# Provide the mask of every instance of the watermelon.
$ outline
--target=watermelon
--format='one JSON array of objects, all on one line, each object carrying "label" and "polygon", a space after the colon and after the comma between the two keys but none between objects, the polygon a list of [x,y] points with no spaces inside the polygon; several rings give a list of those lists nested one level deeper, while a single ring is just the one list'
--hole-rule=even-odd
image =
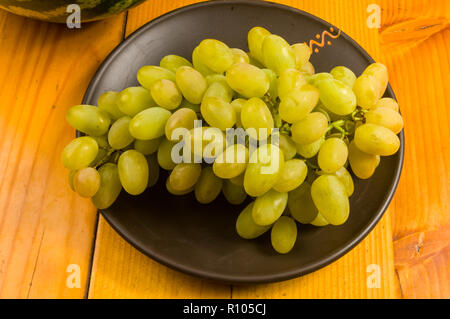
[{"label": "watermelon", "polygon": [[65,23],[67,18],[70,13],[65,12],[69,4],[78,4],[81,9],[81,18],[82,22],[91,21],[105,18],[128,9],[144,1],[145,0],[0,0],[0,8],[4,9],[13,13],[24,16],[41,20],[53,22]]}]

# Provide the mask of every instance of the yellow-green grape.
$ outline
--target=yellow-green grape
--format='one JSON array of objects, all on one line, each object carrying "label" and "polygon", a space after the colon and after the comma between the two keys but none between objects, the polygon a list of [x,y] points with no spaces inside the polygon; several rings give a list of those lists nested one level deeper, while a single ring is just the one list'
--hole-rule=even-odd
[{"label": "yellow-green grape", "polygon": [[398,150],[400,146],[400,141],[396,134],[390,130],[382,126],[374,124],[369,123],[359,126],[355,131],[354,140],[357,147],[364,152],[370,154],[374,155],[389,156],[395,154]]},{"label": "yellow-green grape", "polygon": [[401,115],[396,111],[390,108],[386,107],[377,107],[374,109],[370,109],[365,115],[366,123],[370,123],[382,126],[390,129],[393,133],[398,134],[402,130],[403,126],[403,120]]},{"label": "yellow-green grape", "polygon": [[293,190],[288,193],[288,207],[292,217],[299,222],[303,224],[307,224],[312,222],[318,215],[318,211],[312,199],[311,192],[311,185],[307,182],[303,182],[300,186]]},{"label": "yellow-green grape", "polygon": [[115,201],[119,195],[122,189],[122,186],[119,178],[118,169],[117,165],[112,163],[107,163],[99,167],[98,172],[100,176],[100,186],[97,192],[91,199],[95,207],[99,209],[105,209],[111,206]]},{"label": "yellow-green grape", "polygon": [[[332,113],[328,110],[320,103],[313,109],[312,113],[313,112],[320,112],[326,116],[329,123],[330,122],[335,121],[341,118],[341,117],[336,115]],[[334,118],[333,120],[330,115],[331,114],[334,116],[336,116],[335,120]]]},{"label": "yellow-green grape", "polygon": [[325,140],[325,136],[324,135],[317,140],[311,143],[305,144],[297,144],[296,142],[296,149],[297,153],[305,158],[311,158],[315,156],[319,151],[322,145]]},{"label": "yellow-green grape", "polygon": [[160,168],[158,163],[156,154],[152,154],[147,156],[146,157],[146,158],[149,170],[149,176],[148,181],[147,188],[154,186],[157,182],[159,178]]},{"label": "yellow-green grape", "polygon": [[296,68],[296,58],[293,50],[287,42],[281,37],[277,35],[272,35],[265,36],[262,46],[262,51],[264,63],[268,68],[273,70],[278,76],[285,70],[289,68]]},{"label": "yellow-green grape", "polygon": [[200,164],[196,163],[180,163],[175,166],[171,173],[169,178],[169,182],[172,188],[176,191],[181,191],[189,189],[193,187],[196,183],[200,176],[202,170]]},{"label": "yellow-green grape", "polygon": [[199,55],[199,48],[198,46],[193,50],[192,57],[192,61],[194,68],[198,71],[204,76],[206,77],[206,76],[215,74],[217,72],[215,72],[207,67],[201,59]]},{"label": "yellow-green grape", "polygon": [[266,144],[261,146],[250,155],[249,163],[245,172],[244,179],[244,187],[248,195],[255,197],[261,196],[272,188],[276,184],[279,174],[283,170],[284,164],[284,156],[280,149],[276,146],[271,144]]},{"label": "yellow-green grape", "polygon": [[258,237],[265,233],[272,226],[261,226],[257,224],[253,221],[252,212],[254,205],[254,201],[248,205],[244,209],[239,215],[236,222],[236,230],[239,236],[245,239],[253,239]]},{"label": "yellow-green grape", "polygon": [[250,64],[246,63],[235,63],[227,70],[226,75],[226,81],[230,87],[241,95],[247,98],[256,97],[261,97],[265,95],[268,90],[270,86],[270,82],[268,77],[266,73],[262,70]]},{"label": "yellow-green grape", "polygon": [[309,47],[306,43],[297,43],[292,45],[291,46],[291,47],[294,53],[296,62],[296,67],[297,69],[301,69],[303,65],[310,61],[309,60],[311,55],[311,51]]},{"label": "yellow-green grape", "polygon": [[106,133],[105,135],[99,136],[89,136],[91,137],[96,141],[98,146],[98,150],[96,158],[90,164],[91,166],[95,166],[101,163],[104,159],[110,149],[110,146],[108,142],[108,136]]},{"label": "yellow-green grape", "polygon": [[281,254],[285,254],[291,251],[296,241],[297,237],[297,227],[296,223],[292,218],[285,216],[281,216],[276,222],[272,228],[271,233],[271,240],[272,246],[277,252]]},{"label": "yellow-green grape", "polygon": [[266,67],[263,64],[249,54],[251,53],[249,52],[246,53],[249,55],[249,64],[253,65],[261,69],[263,69]]},{"label": "yellow-green grape", "polygon": [[354,190],[354,185],[353,180],[351,175],[345,167],[341,167],[341,168],[337,170],[334,174],[344,186],[346,190],[348,197],[349,197],[353,194]]},{"label": "yellow-green grape", "polygon": [[133,150],[128,150],[120,155],[118,162],[118,170],[120,181],[125,191],[132,195],[138,195],[142,193],[147,187],[148,184],[149,170],[146,157],[137,151]]},{"label": "yellow-green grape", "polygon": [[72,107],[67,111],[66,115],[66,119],[70,125],[79,131],[89,135],[96,136],[100,136],[105,134],[108,130],[111,121],[108,113],[97,107],[89,105],[77,105]]},{"label": "yellow-green grape", "polygon": [[68,181],[70,188],[74,191],[75,191],[73,183],[73,179],[75,174],[76,174],[77,170],[70,170],[68,177]]},{"label": "yellow-green grape", "polygon": [[356,76],[353,71],[352,71],[348,68],[344,66],[335,66],[330,72],[331,75],[337,80],[339,80],[345,84],[349,87],[352,88],[356,80]]},{"label": "yellow-green grape", "polygon": [[276,101],[276,100],[278,96],[278,78],[275,72],[270,69],[262,69],[262,71],[264,71],[268,77],[269,81],[269,88],[266,94],[267,94],[272,101]]},{"label": "yellow-green grape", "polygon": [[191,63],[186,59],[183,57],[176,55],[168,55],[164,57],[163,57],[160,62],[160,67],[164,68],[174,73],[181,67],[185,66],[192,67],[193,67]]},{"label": "yellow-green grape", "polygon": [[243,106],[247,100],[245,99],[239,98],[232,101],[231,104],[235,112],[236,116],[236,126],[238,127],[242,127],[241,118],[241,113]]},{"label": "yellow-green grape", "polygon": [[124,116],[113,123],[108,133],[108,142],[111,147],[117,150],[122,149],[134,142],[134,137],[130,135],[129,128],[129,124],[132,119],[128,116]]},{"label": "yellow-green grape", "polygon": [[194,121],[197,120],[197,115],[192,109],[186,108],[181,108],[172,114],[167,121],[165,127],[165,135],[167,139],[177,143],[179,141],[184,137],[176,134],[173,134],[175,130],[179,128],[183,128],[187,130],[194,128]]},{"label": "yellow-green grape", "polygon": [[288,194],[284,192],[279,192],[272,189],[267,192],[261,196],[257,197],[254,205],[252,211],[252,216],[255,223],[262,226],[267,226],[273,224],[282,214],[287,206]]},{"label": "yellow-green grape", "polygon": [[215,127],[195,127],[189,131],[189,135],[188,137],[190,141],[191,153],[201,158],[210,159],[214,159],[218,155],[224,151],[226,144],[226,140],[225,133],[219,129]]},{"label": "yellow-green grape", "polygon": [[160,167],[166,170],[172,170],[177,164],[173,162],[171,153],[172,149],[175,144],[175,143],[171,142],[164,138],[158,148],[157,155],[158,165],[159,163]]},{"label": "yellow-green grape", "polygon": [[289,123],[294,123],[299,121],[305,118],[314,108],[317,104],[319,100],[319,93],[318,89],[311,85],[306,84],[299,88],[294,90],[289,93],[285,97],[281,102],[279,106],[279,113],[281,118],[285,121]]},{"label": "yellow-green grape", "polygon": [[184,108],[188,108],[192,110],[197,113],[200,113],[200,104],[193,104],[188,101],[185,99],[183,99],[178,108],[179,109]]},{"label": "yellow-green grape", "polygon": [[231,51],[233,55],[233,62],[234,64],[239,63],[249,63],[249,57],[246,52],[238,48],[231,48]]},{"label": "yellow-green grape", "polygon": [[277,91],[280,98],[282,100],[290,93],[295,89],[297,89],[301,87],[307,83],[305,78],[301,72],[296,69],[291,68],[283,71],[280,75],[278,79]]},{"label": "yellow-green grape", "polygon": [[325,133],[328,127],[328,121],[325,115],[319,112],[312,112],[307,115],[301,120],[295,123],[291,126],[292,140],[298,144],[309,144],[314,142],[320,139]]},{"label": "yellow-green grape", "polygon": [[80,196],[85,197],[90,197],[94,196],[99,189],[100,185],[100,176],[96,169],[91,167],[86,167],[79,170],[74,174],[73,179],[73,185],[74,189]]},{"label": "yellow-green grape", "polygon": [[236,185],[229,180],[224,180],[224,182],[222,191],[225,197],[229,203],[235,205],[239,205],[243,203],[247,197],[247,193],[246,193],[244,188],[241,186]]},{"label": "yellow-green grape", "polygon": [[263,63],[264,61],[262,53],[262,45],[264,40],[266,36],[270,35],[269,31],[262,27],[254,27],[248,31],[248,46],[250,51],[251,57],[252,57],[257,60],[259,61],[257,62]]},{"label": "yellow-green grape", "polygon": [[322,227],[330,224],[319,212],[316,217],[310,224],[318,227]]},{"label": "yellow-green grape", "polygon": [[143,87],[129,87],[120,92],[118,97],[117,102],[118,107],[121,112],[132,117],[142,111],[151,107],[157,106],[151,95],[150,91]]},{"label": "yellow-green grape", "polygon": [[243,186],[244,180],[245,172],[237,176],[230,179],[228,180],[232,183],[237,186]]},{"label": "yellow-green grape", "polygon": [[293,158],[296,154],[296,145],[292,140],[289,135],[283,134],[279,134],[279,145],[278,145],[282,152],[283,152],[285,160],[289,160]]},{"label": "yellow-green grape", "polygon": [[381,98],[373,107],[374,109],[380,107],[384,107],[389,108],[397,112],[399,111],[399,106],[397,102],[394,99],[386,97],[387,98]]},{"label": "yellow-green grape", "polygon": [[346,144],[341,138],[332,137],[325,140],[320,149],[318,155],[318,164],[322,171],[329,173],[333,173],[345,165],[348,155],[348,149]]},{"label": "yellow-green grape", "polygon": [[310,61],[308,61],[301,67],[300,71],[305,75],[311,75],[315,74],[315,70],[314,67]]},{"label": "yellow-green grape", "polygon": [[321,73],[317,73],[309,76],[307,77],[307,81],[308,83],[317,87],[319,82],[323,81],[324,80],[332,80],[334,79],[332,75],[330,73],[322,72]]},{"label": "yellow-green grape", "polygon": [[145,89],[146,87],[149,91],[153,85],[153,84],[159,80],[164,79],[175,81],[175,73],[165,68],[157,66],[143,66],[138,70],[137,75],[137,80]]},{"label": "yellow-green grape", "polygon": [[247,147],[241,144],[234,144],[225,149],[225,151],[218,156],[215,160],[213,164],[213,170],[216,176],[226,179],[232,178],[237,176],[241,174],[245,171],[249,157],[249,153]]},{"label": "yellow-green grape", "polygon": [[148,155],[152,154],[156,152],[163,139],[163,137],[159,137],[159,138],[148,140],[140,140],[136,139],[134,142],[134,149],[138,151],[144,155]]},{"label": "yellow-green grape", "polygon": [[374,77],[379,84],[379,99],[383,95],[386,90],[388,83],[388,74],[387,67],[384,65],[380,63],[374,63],[370,65],[363,71],[362,75],[370,75]]},{"label": "yellow-green grape", "polygon": [[308,173],[308,169],[304,161],[299,159],[292,159],[286,161],[282,170],[279,175],[276,183],[273,187],[275,191],[282,192],[289,192],[295,189],[303,183]]},{"label": "yellow-green grape", "polygon": [[201,106],[201,113],[204,119],[210,126],[219,128],[220,130],[224,131],[228,128],[232,128],[236,122],[236,114],[232,105],[219,98],[213,97],[207,97],[203,99]]},{"label": "yellow-green grape", "polygon": [[171,112],[163,108],[159,107],[152,107],[141,112],[136,115],[132,119],[129,124],[129,131],[131,135],[137,139],[146,140],[155,139],[164,135],[165,133],[165,127],[166,123],[171,116]]},{"label": "yellow-green grape", "polygon": [[369,74],[363,74],[357,78],[354,83],[353,87],[353,91],[356,97],[357,105],[365,109],[373,107],[377,103],[381,96],[380,91],[381,93],[381,84],[377,81],[375,77]]},{"label": "yellow-green grape", "polygon": [[216,176],[213,172],[212,168],[209,165],[202,170],[200,177],[195,185],[195,191],[194,189],[196,199],[199,203],[206,204],[210,203],[215,200],[222,190],[223,180]]},{"label": "yellow-green grape", "polygon": [[63,165],[67,168],[71,170],[77,170],[89,166],[90,163],[94,161],[97,155],[98,151],[98,147],[97,142],[92,138],[87,136],[83,136],[73,140],[68,144],[67,144],[62,152],[62,156],[61,157]]},{"label": "yellow-green grape", "polygon": [[162,79],[157,81],[152,85],[151,90],[151,94],[155,102],[160,106],[165,108],[169,110],[173,110],[177,108],[180,104],[183,98],[175,83],[170,80]]},{"label": "yellow-green grape", "polygon": [[233,91],[226,81],[222,81],[218,79],[218,80],[211,83],[205,93],[203,97],[203,100],[209,97],[212,97],[219,98],[228,103],[230,103],[232,100],[234,93]]},{"label": "yellow-green grape", "polygon": [[[254,138],[261,139],[270,135],[271,131],[274,126],[274,121],[271,113],[265,102],[259,98],[252,98],[247,100],[242,108],[241,113],[241,122],[244,129],[254,128],[256,132],[249,131],[249,135]],[[266,135],[260,135],[259,129],[266,129]]]},{"label": "yellow-green grape", "polygon": [[202,63],[208,67],[208,68],[217,73],[222,73],[229,69],[233,63],[233,54],[229,47],[224,43],[218,40],[212,39],[205,39],[199,44],[198,49],[198,56]]},{"label": "yellow-green grape", "polygon": [[187,66],[181,66],[176,72],[176,83],[181,92],[185,98],[185,99],[194,104],[200,104],[202,100],[203,96],[207,89],[208,85],[206,80],[200,72],[191,67]]},{"label": "yellow-green grape", "polygon": [[338,80],[332,79],[334,80],[327,80],[319,81],[317,85],[320,95],[320,99],[325,108],[336,114],[341,115],[346,115],[351,113],[355,110],[356,106],[356,97],[351,88],[342,82]]},{"label": "yellow-green grape", "polygon": [[97,102],[98,108],[99,108],[108,113],[108,114],[112,120],[116,120],[125,115],[125,114],[120,111],[117,104],[117,100],[119,96],[119,92],[111,91],[106,91],[99,97]]},{"label": "yellow-green grape", "polygon": [[375,170],[379,163],[379,156],[377,155],[368,154],[362,151],[356,146],[355,141],[352,141],[349,145],[349,162],[352,170],[355,175],[361,179],[367,179],[371,177],[375,171]]},{"label": "yellow-green grape", "polygon": [[169,176],[166,180],[166,189],[173,195],[182,196],[180,195],[185,195],[190,193],[195,189],[192,187],[190,188],[182,191],[178,191],[173,189],[171,185],[169,179],[170,179]]},{"label": "yellow-green grape", "polygon": [[331,225],[341,225],[347,220],[349,213],[349,202],[346,190],[344,186],[335,175],[321,175],[313,183],[311,187],[311,194],[313,201],[319,212]]},{"label": "yellow-green grape", "polygon": [[205,77],[208,86],[210,86],[212,83],[217,82],[226,83],[226,77],[222,74],[210,74]]}]

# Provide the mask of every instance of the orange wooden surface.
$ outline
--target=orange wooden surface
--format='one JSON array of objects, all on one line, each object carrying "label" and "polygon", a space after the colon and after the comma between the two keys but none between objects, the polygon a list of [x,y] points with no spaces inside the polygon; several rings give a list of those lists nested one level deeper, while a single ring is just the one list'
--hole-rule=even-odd
[{"label": "orange wooden surface", "polygon": [[[95,211],[88,201],[82,200],[71,192],[66,182],[67,174],[60,162],[60,152],[75,132],[65,123],[64,114],[71,105],[79,103],[91,77],[105,56],[127,35],[146,22],[168,11],[196,1],[176,0],[172,1],[152,0],[130,10],[127,17],[123,14],[107,20],[82,26],[82,30],[68,30],[63,26],[34,21],[0,11],[0,165],[0,297],[19,298],[35,297],[104,298],[152,297],[157,298],[301,298],[340,298],[449,297],[449,209],[448,205],[449,121],[446,103],[449,99],[450,5],[448,1],[424,1],[378,0],[382,10],[382,29],[367,29],[367,5],[378,1],[306,1],[285,0],[280,2],[308,11],[338,26],[366,48],[371,55],[388,65],[391,83],[398,98],[405,121],[406,148],[404,169],[398,191],[386,215],[366,239],[348,254],[328,267],[304,277],[276,284],[234,287],[206,282],[168,269],[140,254],[116,234],[101,217],[97,223]],[[382,272],[381,288],[367,288],[367,265],[378,264]],[[80,286],[69,288],[66,283],[71,273],[67,267],[72,264],[80,266],[81,278]]]}]

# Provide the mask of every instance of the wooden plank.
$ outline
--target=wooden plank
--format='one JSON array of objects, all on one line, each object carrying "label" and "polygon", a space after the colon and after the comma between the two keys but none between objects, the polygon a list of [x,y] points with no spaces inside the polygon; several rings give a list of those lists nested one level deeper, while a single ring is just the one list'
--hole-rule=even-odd
[{"label": "wooden plank", "polygon": [[[101,22],[82,26],[81,30],[68,30],[66,26],[35,21],[0,11],[0,94],[2,98],[0,107],[0,298],[81,298],[85,293],[90,256],[96,220],[96,211],[88,200],[83,200],[72,192],[67,184],[67,171],[61,164],[60,155],[63,148],[74,136],[74,131],[65,121],[65,112],[72,105],[80,103],[90,79],[106,55],[121,39],[124,15]],[[70,288],[65,284],[69,274],[67,270],[70,264],[78,265],[81,275],[79,288]]]}]

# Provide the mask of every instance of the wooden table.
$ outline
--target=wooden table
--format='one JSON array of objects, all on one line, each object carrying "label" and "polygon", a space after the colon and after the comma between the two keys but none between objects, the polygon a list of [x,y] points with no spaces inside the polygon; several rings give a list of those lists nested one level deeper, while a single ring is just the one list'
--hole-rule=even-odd
[{"label": "wooden table", "polygon": [[[354,0],[330,0],[318,1],[284,0],[279,2],[310,12],[338,26],[358,42],[375,58],[388,66],[391,83],[397,95],[405,122],[406,147],[404,167],[399,187],[388,211],[370,235],[347,255],[327,267],[304,277],[279,283],[235,287],[211,283],[176,272],[145,257],[117,235],[87,200],[83,200],[71,191],[67,184],[67,173],[60,161],[61,149],[74,137],[74,130],[64,121],[66,109],[80,102],[91,77],[109,52],[129,34],[148,21],[166,12],[197,1],[189,0],[151,0],[125,13],[104,21],[83,25],[80,30],[70,30],[63,26],[35,21],[0,11],[0,292],[1,298],[323,298],[379,298],[450,297],[449,259],[450,255],[449,156],[450,46],[450,1]],[[367,5],[377,2],[381,8],[381,28],[368,28],[366,22],[368,16]],[[367,284],[376,269],[380,270],[380,288],[373,288]]]}]

